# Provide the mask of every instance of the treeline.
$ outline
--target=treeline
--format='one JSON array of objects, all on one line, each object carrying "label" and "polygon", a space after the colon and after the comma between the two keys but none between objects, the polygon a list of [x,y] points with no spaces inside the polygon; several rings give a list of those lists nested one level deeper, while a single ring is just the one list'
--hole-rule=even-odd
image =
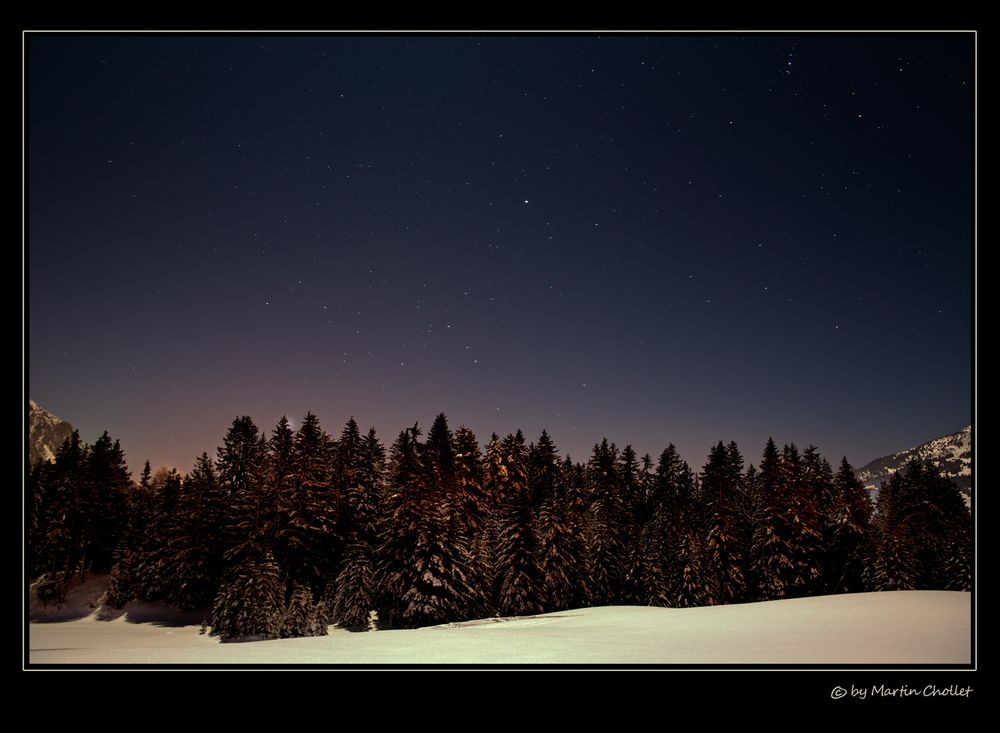
[{"label": "treeline", "polygon": [[208,608],[211,632],[225,638],[323,635],[329,623],[362,630],[379,625],[410,627],[497,615],[523,615],[591,605],[626,604],[686,607],[870,590],[972,589],[971,532],[968,511],[956,486],[932,466],[912,463],[882,487],[876,508],[845,458],[835,472],[815,447],[777,446],[769,439],[758,466],[746,466],[736,443],[716,444],[697,475],[670,444],[656,460],[602,441],[583,465],[561,457],[547,432],[528,445],[520,431],[503,438],[493,435],[484,451],[466,426],[452,432],[444,415],[438,415],[424,440],[417,426],[401,432],[387,454],[374,429],[363,435],[352,418],[334,440],[310,412],[295,432],[284,417],[267,437],[245,416],[234,420],[214,460],[204,453],[184,478],[173,471],[151,475],[148,462],[137,484],[130,480],[120,446],[106,435],[89,447],[74,433],[58,451],[54,462],[35,465],[30,475],[29,563],[41,597],[58,602],[71,579],[92,572],[111,572],[106,603],[117,608],[132,600],[163,600],[184,609]]}]

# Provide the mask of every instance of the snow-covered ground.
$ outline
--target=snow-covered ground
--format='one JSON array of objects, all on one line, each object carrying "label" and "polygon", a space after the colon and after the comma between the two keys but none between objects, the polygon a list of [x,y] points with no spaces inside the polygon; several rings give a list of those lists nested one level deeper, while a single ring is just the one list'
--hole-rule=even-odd
[{"label": "snow-covered ground", "polygon": [[29,659],[31,663],[164,664],[292,663],[297,664],[440,664],[445,663],[514,664],[810,664],[843,665],[904,663],[934,665],[970,662],[970,593],[913,591],[855,594],[692,609],[633,607],[600,607],[503,620],[492,619],[411,630],[352,632],[330,627],[330,636],[227,644],[199,632],[197,618],[158,611],[156,606],[134,605],[113,620],[98,620],[96,612],[74,620],[29,624]]}]

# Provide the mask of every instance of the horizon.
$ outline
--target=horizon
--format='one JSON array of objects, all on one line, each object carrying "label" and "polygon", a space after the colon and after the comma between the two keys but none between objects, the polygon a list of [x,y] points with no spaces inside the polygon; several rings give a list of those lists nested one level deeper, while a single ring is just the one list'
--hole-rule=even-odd
[{"label": "horizon", "polygon": [[[575,454],[564,450],[556,436],[547,430],[561,459],[570,456],[574,463],[586,464],[594,448],[605,439],[620,450],[630,444],[640,459],[647,454],[655,461],[670,443],[676,447],[680,455],[697,474],[707,461],[709,451],[720,441],[729,444],[730,438],[719,437],[704,447],[704,456],[694,461],[678,441],[669,441],[656,450],[639,450],[631,441],[620,442],[608,436],[603,435],[594,440],[587,450]],[[213,460],[226,432],[234,419],[248,413],[233,416],[227,423],[215,445],[192,456],[186,464],[157,463],[151,459],[130,457],[125,440],[108,429],[109,437],[120,441],[133,480],[141,473],[144,464],[148,459],[154,472],[161,468],[174,469],[183,476],[189,473],[197,457],[206,452]],[[974,428],[971,424],[953,431],[926,438],[905,447],[861,461],[854,461],[850,455],[837,455],[825,451],[821,445],[816,446],[822,456],[834,466],[845,456],[855,471],[872,462],[914,448],[931,441],[959,433],[968,428]],[[736,440],[747,467],[759,465],[759,456],[768,439],[773,439],[778,447],[792,443],[802,449],[810,445],[810,441],[782,440],[769,435],[760,441],[760,451],[748,453],[746,444]],[[387,450],[401,431],[413,426],[412,422],[394,431],[383,433],[377,425],[367,425],[357,420],[360,431],[364,434],[370,427],[374,429]],[[482,433],[461,422],[453,423],[451,417],[446,415],[451,432],[463,426],[472,428],[479,446],[484,449],[489,443],[489,437],[494,431],[502,438],[509,433],[490,430]],[[315,413],[323,430],[333,438],[338,439],[342,428],[352,416],[332,428],[324,422],[322,415]],[[282,416],[277,417],[270,426],[263,425],[250,413],[251,419],[265,437],[270,438],[271,432]],[[81,439],[86,443],[93,444],[105,430],[101,429],[89,435],[80,430]],[[522,430],[527,444],[536,442],[542,431],[547,429],[543,427],[535,435],[515,427],[510,433]],[[37,406],[79,430],[77,426],[32,399]],[[294,432],[301,425],[301,417],[286,415]],[[436,415],[415,423],[422,428],[428,428]]]}]

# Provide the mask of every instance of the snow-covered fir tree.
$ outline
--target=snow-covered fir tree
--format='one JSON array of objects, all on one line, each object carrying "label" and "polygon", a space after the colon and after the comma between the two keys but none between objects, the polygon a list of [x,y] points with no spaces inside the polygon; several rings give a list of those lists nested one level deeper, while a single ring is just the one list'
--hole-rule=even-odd
[{"label": "snow-covered fir tree", "polygon": [[221,576],[224,549],[220,543],[221,514],[223,503],[213,464],[206,452],[199,456],[191,473],[184,479],[171,535],[167,545],[172,564],[167,577],[165,596],[168,601],[182,609],[189,610],[209,605],[215,596]]},{"label": "snow-covered fir tree", "polygon": [[758,598],[762,600],[797,597],[816,591],[821,582],[821,526],[812,479],[814,468],[808,463],[804,463],[795,445],[785,446],[780,458],[773,440],[769,440],[762,459],[758,479],[758,494],[761,505],[753,537],[752,564]]},{"label": "snow-covered fir tree", "polygon": [[882,484],[879,492],[873,526],[871,557],[865,573],[866,584],[870,590],[879,591],[912,590],[917,588],[921,574],[920,563],[905,524],[901,498],[903,487],[903,475],[898,472],[892,475],[889,481]]},{"label": "snow-covered fir tree", "polygon": [[454,462],[450,451],[450,436],[443,414],[432,428],[434,449],[427,455],[418,440],[419,432],[416,426],[400,434],[391,451],[392,467],[386,502],[390,514],[385,525],[379,573],[381,580],[379,618],[394,626],[413,627],[444,622],[458,618],[474,603],[475,591],[470,582],[471,555],[463,537],[454,534],[449,518],[450,514],[443,483],[448,472],[441,465]]},{"label": "snow-covered fir tree", "polygon": [[249,638],[277,638],[281,630],[286,608],[284,586],[278,566],[270,549],[253,542],[249,542],[229,552],[228,560],[232,563],[225,574],[213,603],[210,622],[212,634],[227,640]]},{"label": "snow-covered fir tree", "polygon": [[622,501],[622,509],[625,517],[626,531],[622,534],[625,547],[622,581],[622,602],[628,604],[642,604],[646,602],[646,566],[643,561],[647,518],[647,477],[640,461],[631,445],[626,445],[619,456],[618,469],[618,480]]},{"label": "snow-covered fir tree", "polygon": [[237,546],[252,538],[270,536],[273,528],[277,493],[269,487],[267,471],[268,446],[265,438],[249,416],[241,416],[234,419],[224,438],[223,445],[217,449],[216,472],[223,502],[222,545],[228,549]]},{"label": "snow-covered fir tree", "polygon": [[304,418],[293,439],[291,472],[288,477],[287,490],[278,497],[276,509],[276,530],[274,534],[275,556],[282,569],[293,582],[304,583],[321,592],[325,584],[325,579],[334,573],[340,549],[336,538],[337,514],[336,493],[333,484],[331,467],[334,444],[330,436],[323,431],[316,415],[310,412]]},{"label": "snow-covered fir tree", "polygon": [[344,558],[335,583],[327,592],[330,606],[330,617],[333,622],[350,628],[367,628],[371,613],[377,606],[375,559],[377,545],[378,509],[382,491],[385,452],[373,429],[362,439],[356,423],[352,417],[344,430],[339,441],[340,487],[344,495],[342,504],[346,518],[346,536]]},{"label": "snow-covered fir tree", "polygon": [[700,483],[702,503],[706,512],[706,555],[708,575],[704,581],[710,591],[712,602],[724,604],[741,602],[746,599],[747,591],[746,579],[749,549],[744,545],[746,531],[743,525],[744,514],[741,505],[742,494],[739,487],[742,471],[742,458],[734,442],[727,448],[721,441],[710,450],[708,461],[703,469]]},{"label": "snow-covered fir tree", "polygon": [[623,587],[627,530],[627,519],[622,494],[618,480],[618,450],[605,439],[595,446],[586,471],[589,498],[588,525],[588,556],[591,581],[591,602],[595,605],[613,605],[621,601]]},{"label": "snow-covered fir tree", "polygon": [[868,558],[872,507],[869,495],[861,481],[857,479],[853,468],[844,456],[831,484],[830,498],[821,509],[824,517],[827,563],[824,572],[826,579],[826,593],[857,592],[864,590],[864,569]]},{"label": "snow-covered fir tree", "polygon": [[903,470],[896,500],[899,520],[915,554],[919,568],[916,584],[916,589],[945,589],[956,584],[964,588],[967,582],[962,579],[971,578],[971,529],[970,516],[957,486],[932,464],[912,460]]},{"label": "snow-covered fir tree", "polygon": [[528,481],[527,450],[522,432],[518,431],[504,439],[502,446],[504,461],[504,479],[500,492],[498,531],[495,567],[495,577],[497,584],[498,610],[503,615],[524,615],[541,611],[541,583],[532,515],[533,497]]},{"label": "snow-covered fir tree", "polygon": [[138,483],[128,493],[126,504],[127,516],[123,533],[116,550],[105,597],[105,604],[112,608],[121,608],[135,597],[135,576],[140,559],[140,553],[145,539],[151,529],[154,513],[154,498],[151,486],[152,473],[150,463],[146,460]]},{"label": "snow-covered fir tree", "polygon": [[541,600],[546,611],[563,610],[585,602],[584,587],[586,568],[582,566],[586,551],[582,535],[584,521],[580,482],[574,482],[576,472],[569,457],[560,465],[555,447],[547,433],[543,432],[533,451],[529,480],[540,485],[541,504],[536,521],[536,531],[538,554],[538,568],[541,581]]},{"label": "snow-covered fir tree", "polygon": [[134,567],[133,583],[134,597],[146,601],[164,600],[170,591],[176,566],[171,548],[171,543],[178,530],[178,512],[182,488],[182,479],[176,469],[161,468],[151,480],[151,489],[153,510],[148,532],[137,549]]},{"label": "snow-covered fir tree", "polygon": [[315,603],[311,589],[305,584],[292,582],[288,602],[280,619],[278,630],[279,636],[283,638],[317,636],[327,635],[326,613],[325,608]]},{"label": "snow-covered fir tree", "polygon": [[709,580],[710,574],[705,565],[706,552],[704,532],[704,514],[695,494],[695,481],[692,469],[681,457],[673,444],[669,444],[659,458],[654,480],[653,541],[651,545],[649,584],[650,604],[678,607],[689,607],[709,604],[712,599]]}]

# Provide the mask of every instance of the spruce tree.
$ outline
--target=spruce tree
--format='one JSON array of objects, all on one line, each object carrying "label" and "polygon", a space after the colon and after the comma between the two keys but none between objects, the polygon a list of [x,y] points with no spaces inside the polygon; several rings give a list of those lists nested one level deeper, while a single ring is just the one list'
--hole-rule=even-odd
[{"label": "spruce tree", "polygon": [[621,601],[623,588],[627,526],[622,492],[618,478],[618,450],[605,439],[595,446],[591,458],[587,465],[587,476],[589,499],[588,555],[591,578],[591,601],[596,605],[614,605]]},{"label": "spruce tree", "polygon": [[493,612],[493,602],[491,590],[491,557],[488,546],[487,527],[491,514],[486,489],[484,471],[484,458],[474,433],[469,427],[461,426],[453,435],[455,459],[455,496],[452,513],[453,532],[464,533],[470,557],[470,582],[475,590],[473,605],[467,610],[470,617],[486,616]]},{"label": "spruce tree", "polygon": [[382,492],[384,449],[372,428],[363,440],[352,417],[344,430],[339,441],[341,484],[347,521],[344,559],[334,587],[329,589],[331,621],[345,627],[368,628],[370,615],[377,605],[375,566],[379,502]]},{"label": "spruce tree", "polygon": [[644,561],[644,537],[646,526],[647,502],[646,489],[639,459],[631,445],[626,445],[620,454],[617,470],[624,525],[622,536],[624,543],[624,558],[621,602],[629,604],[644,604],[646,599],[646,567]]},{"label": "spruce tree", "polygon": [[943,589],[956,586],[966,588],[971,577],[971,537],[970,516],[960,492],[954,482],[943,476],[939,468],[930,463],[923,463],[913,460],[904,469],[898,500],[900,517],[918,560],[920,568],[917,587],[921,589]]},{"label": "spruce tree", "polygon": [[217,452],[216,471],[223,503],[221,515],[221,544],[229,550],[253,542],[269,545],[273,542],[277,493],[268,484],[267,460],[268,448],[265,438],[248,415],[235,418]]},{"label": "spruce tree", "polygon": [[473,605],[475,592],[470,582],[469,566],[472,559],[462,536],[454,534],[449,518],[451,511],[438,478],[446,475],[441,464],[449,461],[448,455],[442,457],[438,451],[449,453],[439,435],[448,431],[446,422],[441,415],[435,433],[435,447],[428,456],[418,440],[418,427],[402,432],[392,448],[391,479],[386,503],[391,513],[385,527],[380,573],[382,594],[379,617],[394,626],[413,627],[446,622],[458,618]]},{"label": "spruce tree", "polygon": [[306,584],[292,582],[290,596],[280,620],[278,635],[282,638],[289,638],[327,635],[328,631],[325,618],[325,610],[313,601],[313,593]]},{"label": "spruce tree", "polygon": [[762,600],[796,597],[814,592],[821,583],[820,555],[822,538],[820,517],[816,507],[813,479],[815,470],[810,457],[805,464],[795,445],[786,446],[779,460],[774,441],[769,439],[761,464],[758,489],[761,506],[753,537],[752,566],[757,586],[757,597]]},{"label": "spruce tree", "polygon": [[295,435],[286,416],[282,416],[273,430],[267,446],[267,452],[265,461],[266,467],[263,472],[267,493],[274,498],[268,500],[270,506],[264,513],[266,518],[265,523],[271,532],[277,532],[277,507],[288,502],[293,492],[295,470],[294,457],[294,449]]},{"label": "spruce tree", "polygon": [[498,590],[499,584],[497,572],[497,550],[501,528],[502,510],[504,503],[507,472],[503,442],[494,432],[488,442],[483,462],[483,491],[485,499],[483,509],[483,526],[473,542],[473,553],[476,564],[477,573],[484,596],[484,611],[491,614],[496,613],[499,606]]},{"label": "spruce tree", "polygon": [[119,441],[111,439],[105,431],[90,449],[88,456],[84,480],[78,487],[77,510],[80,515],[82,534],[80,540],[84,566],[80,571],[107,572],[111,569],[113,555],[125,526],[127,496],[131,486],[131,479]]},{"label": "spruce tree", "polygon": [[213,463],[206,452],[197,458],[191,474],[184,479],[177,507],[174,532],[168,541],[171,565],[166,591],[167,600],[181,609],[189,610],[210,605],[216,594],[222,573],[224,547],[219,543],[223,502]]},{"label": "spruce tree", "polygon": [[585,570],[581,565],[585,557],[585,548],[582,541],[582,502],[579,497],[579,487],[573,487],[573,463],[568,459],[560,464],[557,459],[556,448],[545,431],[530,452],[529,482],[534,485],[541,504],[535,523],[538,551],[538,567],[541,584],[540,594],[543,608],[550,611],[563,610],[582,603],[581,584]]},{"label": "spruce tree", "polygon": [[903,475],[897,471],[880,487],[873,524],[874,533],[871,558],[866,574],[866,583],[869,590],[878,591],[913,590],[918,587],[921,575],[920,563],[908,534],[902,509]]},{"label": "spruce tree", "polygon": [[518,431],[503,440],[504,468],[505,479],[501,489],[495,571],[498,588],[499,613],[509,616],[530,614],[541,611],[541,583],[537,560],[537,550],[532,518],[532,496],[528,482],[527,467],[527,451],[522,433]]},{"label": "spruce tree", "polygon": [[47,534],[50,523],[54,518],[51,513],[55,500],[55,464],[48,461],[38,461],[30,467],[29,484],[30,489],[27,537],[28,543],[28,565],[31,578],[51,569],[51,560],[47,556]]},{"label": "spruce tree", "polygon": [[661,606],[688,607],[705,605],[711,602],[711,575],[706,565],[706,552],[704,532],[704,514],[695,494],[695,482],[693,472],[687,463],[681,459],[674,445],[670,444],[662,453],[658,461],[651,498],[653,510],[648,570],[649,604]]},{"label": "spruce tree", "polygon": [[334,445],[332,440],[322,429],[315,414],[308,412],[293,439],[291,472],[288,478],[288,491],[279,496],[276,508],[276,530],[274,534],[275,555],[279,564],[292,582],[300,582],[322,591],[328,577],[334,574],[340,550],[336,534],[338,509],[331,467]]},{"label": "spruce tree", "polygon": [[343,566],[334,584],[327,587],[326,597],[331,599],[329,603],[329,620],[346,628],[367,630],[371,613],[378,606],[377,581],[372,556],[365,546],[356,541],[349,541],[346,548]]},{"label": "spruce tree", "polygon": [[853,468],[844,456],[831,484],[830,498],[825,503],[825,532],[827,551],[827,565],[825,571],[827,593],[858,592],[864,590],[864,573],[870,537],[870,527],[872,508],[868,492],[856,476]]},{"label": "spruce tree", "polygon": [[559,464],[556,446],[547,431],[543,430],[537,442],[530,445],[527,454],[527,489],[533,513],[537,513],[541,506],[555,494],[557,484],[559,480]]},{"label": "spruce tree", "polygon": [[116,550],[104,603],[111,608],[120,608],[135,597],[136,589],[136,575],[142,555],[142,547],[152,527],[154,515],[154,497],[151,485],[151,464],[146,460],[138,483],[129,491],[126,503],[126,517],[125,527]]},{"label": "spruce tree", "polygon": [[182,479],[175,469],[159,469],[151,481],[150,488],[152,511],[147,534],[143,539],[134,556],[133,588],[135,598],[146,601],[161,600],[171,594],[176,566],[174,551],[176,544],[175,538],[178,533],[178,513],[182,488]]},{"label": "spruce tree", "polygon": [[52,468],[37,475],[37,479],[45,484],[38,486],[39,500],[44,500],[46,505],[39,517],[43,523],[35,528],[36,567],[49,573],[48,581],[43,586],[43,596],[61,603],[71,578],[77,574],[83,581],[92,564],[94,551],[99,551],[99,517],[102,513],[100,490],[96,483],[90,456],[91,450],[80,438],[78,431],[74,431],[57,450]]},{"label": "spruce tree", "polygon": [[455,460],[455,476],[459,502],[457,508],[456,521],[468,529],[471,543],[475,544],[477,538],[485,526],[488,504],[484,486],[483,455],[473,432],[470,428],[463,426],[454,432]]},{"label": "spruce tree", "polygon": [[228,553],[229,568],[225,574],[212,606],[211,633],[227,640],[254,638],[277,638],[280,632],[286,609],[283,584],[278,566],[270,549],[251,541],[243,544]]},{"label": "spruce tree", "polygon": [[821,507],[833,490],[833,474],[829,462],[821,456],[816,445],[809,445],[801,454],[800,473],[793,496],[793,525],[796,529],[799,558],[799,576],[801,580],[796,583],[798,596],[824,593],[825,581],[823,573],[829,549],[825,545],[825,519]]},{"label": "spruce tree", "polygon": [[390,625],[402,625],[405,608],[402,604],[402,598],[411,580],[409,564],[411,548],[416,544],[419,518],[416,509],[421,487],[422,466],[416,444],[418,427],[401,431],[390,449],[390,473],[386,489],[386,512],[380,531],[380,562],[377,568],[378,606],[379,620]]},{"label": "spruce tree", "polygon": [[708,460],[702,472],[701,488],[702,502],[707,512],[706,537],[707,567],[712,570],[705,580],[711,594],[711,602],[725,604],[745,601],[747,591],[746,582],[748,548],[744,544],[746,533],[744,528],[739,483],[742,472],[742,458],[735,443],[731,443],[728,449],[721,441],[710,450]]}]

